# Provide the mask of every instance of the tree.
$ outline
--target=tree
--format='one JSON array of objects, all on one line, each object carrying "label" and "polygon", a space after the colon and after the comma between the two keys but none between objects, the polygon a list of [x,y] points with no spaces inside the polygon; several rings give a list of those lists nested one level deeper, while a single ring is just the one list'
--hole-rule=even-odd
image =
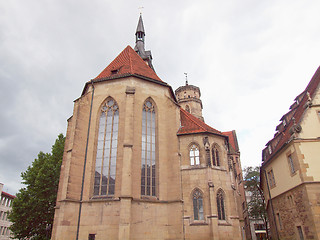
[{"label": "tree", "polygon": [[263,193],[261,188],[260,187],[260,167],[248,167],[244,169],[244,178],[245,184],[244,182],[245,189],[250,195],[250,200],[248,203],[248,209],[249,217],[253,219],[257,219],[262,220],[265,226],[267,237],[267,239],[269,239],[268,234],[268,221],[267,214],[265,206],[265,201]]},{"label": "tree", "polygon": [[60,134],[52,147],[51,153],[46,153],[40,152],[38,156],[28,168],[26,171],[21,173],[22,183],[27,186],[20,189],[16,197],[13,202],[12,209],[9,215],[9,219],[13,223],[10,228],[13,234],[14,238],[21,239],[26,239],[39,240],[50,239],[51,233],[51,228],[54,216],[54,210],[57,194],[60,172],[60,170],[64,148],[65,137],[61,134]]}]

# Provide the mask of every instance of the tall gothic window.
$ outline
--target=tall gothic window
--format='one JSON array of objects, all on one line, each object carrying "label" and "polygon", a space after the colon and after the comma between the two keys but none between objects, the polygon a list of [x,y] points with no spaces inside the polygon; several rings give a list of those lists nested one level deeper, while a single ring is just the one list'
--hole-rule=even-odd
[{"label": "tall gothic window", "polygon": [[200,190],[196,189],[193,193],[193,206],[194,216],[194,220],[204,220],[203,202],[203,199],[202,194]]},{"label": "tall gothic window", "polygon": [[225,207],[224,198],[224,194],[222,190],[219,190],[217,194],[217,204],[218,218],[219,220],[223,220],[227,219],[225,217]]},{"label": "tall gothic window", "polygon": [[141,195],[146,196],[156,196],[156,114],[154,104],[148,99],[144,104],[142,114],[142,134],[141,169]]},{"label": "tall gothic window", "polygon": [[213,166],[220,166],[220,159],[219,150],[215,147],[213,148],[212,149],[212,160]]},{"label": "tall gothic window", "polygon": [[101,109],[100,114],[99,128],[97,149],[96,162],[95,172],[94,191],[94,195],[100,196],[109,195],[114,195],[115,190],[116,170],[117,144],[118,134],[119,110],[118,106],[115,101],[110,97],[103,105]]},{"label": "tall gothic window", "polygon": [[190,165],[199,165],[200,163],[199,149],[198,148],[196,145],[192,145],[190,149],[189,156],[190,154]]}]

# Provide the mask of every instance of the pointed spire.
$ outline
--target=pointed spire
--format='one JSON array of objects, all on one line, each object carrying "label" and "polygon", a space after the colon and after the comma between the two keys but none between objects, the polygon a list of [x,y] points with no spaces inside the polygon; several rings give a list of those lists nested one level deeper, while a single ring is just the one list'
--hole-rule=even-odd
[{"label": "pointed spire", "polygon": [[141,13],[140,15],[136,31],[135,36],[136,34],[136,44],[134,49],[138,54],[147,64],[153,71],[155,71],[152,64],[152,58],[151,51],[147,51],[146,52],[144,43],[145,37],[145,32],[142,17]]},{"label": "pointed spire", "polygon": [[136,31],[136,42],[140,40],[144,41],[145,32],[142,18],[142,15],[140,14],[139,20]]}]

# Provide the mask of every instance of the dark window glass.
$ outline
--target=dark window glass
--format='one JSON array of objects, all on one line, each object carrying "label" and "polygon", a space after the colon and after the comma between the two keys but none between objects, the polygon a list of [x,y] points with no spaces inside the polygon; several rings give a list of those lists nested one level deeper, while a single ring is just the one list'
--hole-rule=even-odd
[{"label": "dark window glass", "polygon": [[119,109],[116,103],[113,99],[109,99],[103,104],[100,115],[97,146],[96,163],[94,183],[94,195],[114,195],[115,190],[116,170],[117,146],[118,131],[119,115]]},{"label": "dark window glass", "polygon": [[224,195],[222,191],[220,189],[217,194],[217,202],[218,218],[220,220],[225,220],[225,210],[224,199]]},{"label": "dark window glass", "polygon": [[203,200],[201,192],[199,190],[195,190],[193,194],[193,206],[194,216],[194,220],[204,220],[203,202]]},{"label": "dark window glass", "polygon": [[141,195],[148,196],[156,196],[156,119],[155,108],[151,101],[146,101],[143,108],[142,115],[142,136],[141,159]]}]

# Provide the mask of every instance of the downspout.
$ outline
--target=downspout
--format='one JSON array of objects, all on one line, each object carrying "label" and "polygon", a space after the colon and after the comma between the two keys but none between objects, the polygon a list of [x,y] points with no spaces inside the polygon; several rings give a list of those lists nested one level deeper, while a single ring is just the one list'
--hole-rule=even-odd
[{"label": "downspout", "polygon": [[[274,208],[273,207],[271,195],[269,185],[267,176],[266,171],[264,168],[264,172],[266,180],[268,191],[268,193],[270,201],[271,209],[273,217],[275,227],[276,231],[277,239],[281,239],[279,238],[279,234],[278,232],[276,220],[274,212]],[[268,231],[268,229],[265,230]]]},{"label": "downspout", "polygon": [[91,80],[92,90],[92,95],[90,109],[88,127],[87,136],[85,154],[83,171],[81,188],[80,201],[78,217],[77,230],[76,236],[76,240],[78,240],[79,235],[80,221],[82,206],[83,193],[84,185],[85,174],[87,157],[88,147],[89,136],[90,130],[91,119],[93,102],[94,90],[93,80]]},{"label": "downspout", "polygon": [[185,230],[184,215],[185,211],[184,210],[184,205],[183,188],[182,172],[181,167],[181,154],[180,147],[181,141],[180,143],[180,138],[178,135],[178,139],[179,145],[178,147],[179,151],[178,155],[179,157],[179,163],[180,167],[179,165],[180,171],[180,184],[182,203],[182,216],[183,232],[183,240],[185,240]]}]

